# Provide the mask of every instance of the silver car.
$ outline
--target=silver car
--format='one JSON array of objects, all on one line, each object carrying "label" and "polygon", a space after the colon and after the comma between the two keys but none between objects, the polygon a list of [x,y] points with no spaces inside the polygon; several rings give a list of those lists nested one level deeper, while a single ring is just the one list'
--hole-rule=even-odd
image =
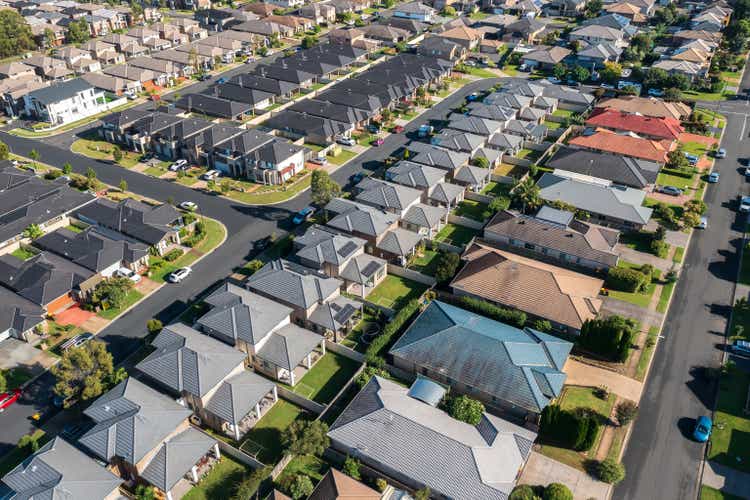
[{"label": "silver car", "polygon": [[167,281],[171,283],[179,283],[189,276],[192,271],[190,267],[184,267],[176,270],[169,274],[166,278]]}]

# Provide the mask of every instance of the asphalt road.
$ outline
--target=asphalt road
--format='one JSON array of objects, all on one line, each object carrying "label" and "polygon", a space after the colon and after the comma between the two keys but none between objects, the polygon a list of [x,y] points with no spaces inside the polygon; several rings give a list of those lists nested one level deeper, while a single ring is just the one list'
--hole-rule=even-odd
[{"label": "asphalt road", "polygon": [[[746,101],[728,101],[720,104],[706,104],[718,109],[727,116],[726,130],[721,145],[727,152],[727,159],[717,160],[715,168],[721,175],[719,184],[708,184],[705,200],[708,206],[709,227],[703,231],[695,231],[666,321],[640,406],[640,414],[634,425],[633,433],[624,458],[628,477],[614,490],[614,498],[638,500],[649,499],[681,500],[697,498],[700,472],[705,447],[689,438],[697,416],[711,414],[717,387],[705,375],[705,367],[719,367],[739,262],[738,255],[745,218],[737,213],[737,195],[750,193],[750,187],[739,171],[739,159],[750,156],[747,121],[750,107]],[[750,77],[746,73],[742,86],[747,89]]]},{"label": "asphalt road", "polygon": [[[200,213],[220,221],[227,227],[228,237],[225,243],[192,267],[194,272],[179,285],[166,285],[143,301],[101,332],[98,337],[105,342],[118,363],[140,346],[147,333],[145,326],[147,320],[155,317],[167,322],[179,315],[185,307],[203,292],[221,281],[252,257],[252,243],[275,232],[279,236],[289,230],[289,217],[300,208],[310,203],[309,191],[305,191],[295,198],[284,203],[272,206],[248,206],[217,196],[206,194],[175,183],[154,178],[107,163],[83,157],[43,139],[27,139],[0,132],[0,139],[7,144],[14,153],[27,156],[33,148],[40,154],[40,161],[59,167],[70,161],[75,172],[84,174],[89,167],[96,171],[98,179],[107,184],[116,185],[123,179],[128,183],[129,190],[140,195],[163,201],[170,197],[177,202],[188,200],[198,203]],[[405,133],[387,137],[383,145],[371,148],[361,155],[336,170],[332,176],[339,184],[346,185],[353,174],[363,171],[369,173],[380,167],[383,160],[409,142],[408,138],[424,123],[443,119],[471,93],[484,90],[500,82],[500,78],[476,81],[467,85],[418,117],[405,127]],[[46,419],[56,411],[49,407],[53,378],[47,373],[30,385],[19,402],[7,409],[0,417],[0,456],[16,444],[19,438],[35,429],[31,416],[39,411]]]}]

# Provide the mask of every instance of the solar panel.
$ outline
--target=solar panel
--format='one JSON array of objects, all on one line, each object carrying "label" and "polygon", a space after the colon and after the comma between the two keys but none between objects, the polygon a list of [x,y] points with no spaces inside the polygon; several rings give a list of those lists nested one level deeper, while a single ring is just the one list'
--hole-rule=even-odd
[{"label": "solar panel", "polygon": [[349,255],[355,250],[356,250],[357,246],[354,242],[348,241],[348,242],[338,249],[337,253],[342,257],[345,257]]},{"label": "solar panel", "polygon": [[342,324],[348,321],[351,316],[355,313],[357,309],[355,309],[351,304],[347,304],[342,308],[335,314],[334,318],[337,323]]},{"label": "solar panel", "polygon": [[362,271],[362,274],[368,277],[372,276],[377,270],[381,267],[379,263],[375,261],[370,261],[364,268]]}]

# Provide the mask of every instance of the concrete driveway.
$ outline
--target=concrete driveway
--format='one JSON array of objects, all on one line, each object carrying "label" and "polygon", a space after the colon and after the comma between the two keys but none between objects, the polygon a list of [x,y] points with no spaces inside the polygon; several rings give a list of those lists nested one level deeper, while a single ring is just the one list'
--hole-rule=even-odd
[{"label": "concrete driveway", "polygon": [[636,380],[614,372],[609,370],[586,364],[569,358],[564,365],[563,370],[567,375],[566,384],[571,385],[589,387],[595,387],[606,386],[610,392],[614,393],[621,397],[637,402],[640,400],[643,388],[643,384]]},{"label": "concrete driveway", "polygon": [[660,327],[663,319],[663,314],[658,312],[649,310],[630,303],[609,297],[604,297],[604,302],[602,306],[601,313],[606,316],[615,315],[620,315],[636,319],[642,323],[642,328],[646,330],[652,326]]},{"label": "concrete driveway", "polygon": [[554,482],[565,484],[571,491],[576,500],[586,500],[591,499],[604,500],[609,497],[610,485],[594,479],[586,473],[551,459],[533,450],[517,484],[541,485],[545,486]]},{"label": "concrete driveway", "polygon": [[615,252],[618,253],[621,259],[632,263],[641,265],[645,264],[649,264],[662,271],[668,271],[673,267],[674,263],[668,259],[663,259],[651,254],[635,250],[625,245],[618,243],[615,247]]},{"label": "concrete driveway", "polygon": [[15,368],[21,368],[30,372],[36,375],[46,370],[55,363],[57,358],[22,341],[12,338],[0,342],[0,370],[7,370]]}]

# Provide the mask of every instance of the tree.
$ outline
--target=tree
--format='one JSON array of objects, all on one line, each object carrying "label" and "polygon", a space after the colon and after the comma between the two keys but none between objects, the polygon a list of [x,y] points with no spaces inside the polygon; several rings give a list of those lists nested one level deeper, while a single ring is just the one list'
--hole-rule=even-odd
[{"label": "tree", "polygon": [[163,323],[159,319],[154,318],[147,320],[146,327],[150,334],[156,334],[160,332],[163,328]]},{"label": "tree", "polygon": [[532,324],[533,329],[544,333],[548,333],[552,331],[552,326],[549,320],[536,319]]},{"label": "tree", "polygon": [[448,17],[452,17],[456,16],[456,12],[455,8],[449,5],[447,5],[442,9],[441,14],[444,16]]},{"label": "tree", "polygon": [[90,28],[88,22],[84,19],[80,19],[75,21],[71,21],[68,26],[67,38],[70,43],[83,43],[90,39]]},{"label": "tree", "polygon": [[142,4],[135,0],[131,0],[130,5],[131,14],[133,18],[136,22],[140,20],[143,15],[144,11]]},{"label": "tree", "polygon": [[613,62],[605,62],[604,67],[600,72],[600,76],[605,82],[612,83],[616,83],[620,79],[622,71],[622,67],[620,64]]},{"label": "tree", "polygon": [[637,416],[638,412],[638,408],[637,404],[629,400],[625,400],[618,404],[616,408],[616,414],[617,420],[620,426],[625,426]]},{"label": "tree", "polygon": [[395,6],[396,0],[383,0],[382,2],[383,6],[387,9],[393,8]]},{"label": "tree", "polygon": [[691,199],[686,202],[683,207],[685,211],[692,212],[702,215],[707,211],[707,206],[705,202],[701,200],[695,199]]},{"label": "tree", "polygon": [[329,445],[330,441],[327,435],[328,429],[328,425],[320,421],[315,421],[297,420],[290,425],[282,434],[282,444],[285,450],[296,455],[322,455],[324,451]]},{"label": "tree", "polygon": [[39,445],[38,438],[33,434],[24,435],[18,440],[17,447],[22,450],[29,454],[35,453],[39,449]]},{"label": "tree", "polygon": [[11,9],[0,10],[0,58],[4,58],[18,55],[36,48],[36,44],[30,27],[18,11]]},{"label": "tree", "polygon": [[559,483],[551,483],[546,487],[542,496],[542,500],[573,500],[573,495],[569,488],[563,484]]},{"label": "tree", "polygon": [[589,79],[591,74],[589,70],[582,66],[576,64],[571,71],[572,78],[579,82],[583,82]]},{"label": "tree", "polygon": [[157,497],[155,489],[153,486],[145,485],[142,484],[137,486],[135,493],[135,500],[157,500]]},{"label": "tree", "polygon": [[72,172],[72,166],[69,162],[65,162],[62,168],[62,170],[63,174],[68,175]]},{"label": "tree", "polygon": [[94,180],[97,178],[97,174],[95,170],[93,168],[89,167],[88,167],[85,174],[86,178],[90,181]]},{"label": "tree", "polygon": [[690,168],[690,163],[685,154],[682,146],[678,146],[677,148],[667,154],[667,160],[666,167],[669,168],[679,170],[686,170]]},{"label": "tree", "polygon": [[114,373],[113,359],[103,343],[97,340],[92,340],[79,347],[72,348],[64,352],[60,362],[51,369],[51,373],[56,377],[56,383],[54,387],[55,394],[66,399],[79,397],[83,400],[95,398],[102,394],[112,380]]},{"label": "tree", "polygon": [[318,39],[316,36],[308,35],[302,39],[301,46],[303,49],[307,49],[311,48],[317,44],[318,43]]},{"label": "tree", "polygon": [[306,498],[314,491],[314,487],[309,477],[303,474],[297,474],[289,487],[289,492],[294,500]]},{"label": "tree", "polygon": [[440,254],[438,263],[435,272],[435,277],[438,282],[443,283],[449,281],[455,274],[460,263],[460,258],[457,253],[444,251]]},{"label": "tree", "polygon": [[118,185],[119,190],[124,193],[125,192],[127,191],[128,187],[128,182],[123,179],[122,178]]},{"label": "tree", "polygon": [[598,354],[603,357],[618,362],[624,362],[627,358],[636,330],[636,324],[634,320],[616,315],[588,320],[584,322],[578,340],[578,345],[583,349]]},{"label": "tree", "polygon": [[248,500],[255,494],[263,481],[270,476],[272,469],[270,466],[265,466],[254,470],[249,474],[245,475],[241,481],[236,485],[232,496],[232,500]]},{"label": "tree", "polygon": [[750,21],[743,19],[738,21],[735,17],[724,30],[724,40],[727,47],[733,54],[738,54],[744,51],[747,45],[747,41],[750,36]]},{"label": "tree", "polygon": [[122,159],[123,158],[123,154],[121,150],[118,146],[114,146],[112,150],[113,157],[114,161],[119,163]]},{"label": "tree", "polygon": [[596,17],[601,10],[603,6],[602,0],[589,0],[585,7],[584,13],[587,18],[591,18]]},{"label": "tree", "polygon": [[625,470],[623,465],[611,459],[605,459],[598,464],[597,469],[597,475],[601,481],[611,484],[617,484],[625,478]]},{"label": "tree", "polygon": [[360,466],[360,462],[355,458],[351,457],[347,455],[342,468],[343,472],[353,478],[357,480],[361,480]]},{"label": "tree", "polygon": [[663,100],[672,102],[681,100],[682,94],[680,90],[671,86],[670,88],[664,89]]},{"label": "tree", "polygon": [[507,210],[510,205],[510,199],[505,196],[495,196],[488,205],[488,209],[484,211],[482,215],[485,220],[490,217],[496,213],[502,210]]},{"label": "tree", "polygon": [[32,149],[29,154],[29,157],[35,162],[39,161],[40,157],[40,155],[36,149]]},{"label": "tree", "polygon": [[111,277],[98,283],[92,292],[90,301],[92,305],[102,307],[106,309],[113,308],[118,308],[124,305],[126,299],[129,292],[134,286],[133,282],[129,278],[123,277]]},{"label": "tree", "polygon": [[29,239],[34,240],[39,238],[45,234],[39,225],[32,223],[27,226],[23,231],[22,236]]},{"label": "tree", "polygon": [[558,63],[553,66],[552,72],[555,77],[559,79],[563,79],[566,75],[568,71],[568,69],[566,65],[562,63]]},{"label": "tree", "polygon": [[0,142],[0,160],[8,160],[9,158],[9,149],[6,143]]},{"label": "tree", "polygon": [[3,393],[7,391],[7,380],[4,373],[0,370],[0,393]]},{"label": "tree", "polygon": [[245,268],[248,269],[251,274],[253,274],[259,270],[263,267],[263,262],[258,259],[253,259],[246,264]]},{"label": "tree", "polygon": [[525,485],[517,485],[512,491],[509,497],[509,500],[538,500],[538,496],[536,495],[532,486],[524,484]]},{"label": "tree", "polygon": [[430,488],[425,486],[425,487],[415,492],[414,496],[414,500],[429,500],[431,495],[431,491]]},{"label": "tree", "polygon": [[451,416],[456,419],[467,423],[471,425],[476,425],[481,421],[485,408],[483,404],[479,401],[463,395],[450,399],[448,411]]},{"label": "tree", "polygon": [[522,207],[522,212],[532,211],[541,206],[542,202],[540,195],[540,188],[536,185],[531,177],[528,177],[517,184],[516,188],[511,192],[512,201]]},{"label": "tree", "polygon": [[332,180],[327,172],[321,169],[313,171],[311,181],[311,193],[313,201],[320,206],[326,205],[331,199],[337,196],[341,193],[341,188],[336,182]]},{"label": "tree", "polygon": [[486,157],[482,156],[475,156],[471,161],[471,163],[475,166],[482,168],[489,168],[489,161]]}]

